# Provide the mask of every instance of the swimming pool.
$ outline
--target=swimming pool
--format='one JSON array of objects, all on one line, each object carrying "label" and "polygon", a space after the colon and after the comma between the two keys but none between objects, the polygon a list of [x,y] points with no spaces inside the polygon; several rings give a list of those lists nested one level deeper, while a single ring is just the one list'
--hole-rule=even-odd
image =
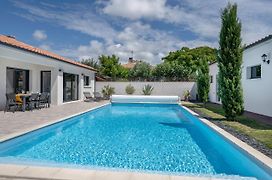
[{"label": "swimming pool", "polygon": [[69,119],[63,122],[55,124],[2,143],[0,145],[0,162],[26,163],[59,166],[68,166],[92,168],[100,168],[121,169],[139,171],[148,171],[171,174],[178,174],[212,176],[220,176],[230,175],[236,178],[240,176],[249,177],[253,177],[264,180],[271,179],[271,174],[261,165],[225,139],[205,125],[195,117],[178,105],[146,104],[111,104]]}]

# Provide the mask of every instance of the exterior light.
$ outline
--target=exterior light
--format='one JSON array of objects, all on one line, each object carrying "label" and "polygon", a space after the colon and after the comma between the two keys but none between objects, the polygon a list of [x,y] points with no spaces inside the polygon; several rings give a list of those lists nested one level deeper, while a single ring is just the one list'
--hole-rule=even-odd
[{"label": "exterior light", "polygon": [[265,64],[265,61],[268,65],[270,62],[271,61],[266,58],[269,57],[265,54],[264,54],[260,57],[262,57],[262,60]]}]

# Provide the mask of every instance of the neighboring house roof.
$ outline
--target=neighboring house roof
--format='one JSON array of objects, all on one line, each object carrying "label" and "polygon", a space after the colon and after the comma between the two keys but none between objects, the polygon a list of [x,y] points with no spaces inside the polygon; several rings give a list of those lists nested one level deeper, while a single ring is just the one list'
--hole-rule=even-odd
[{"label": "neighboring house roof", "polygon": [[96,75],[96,77],[95,75],[96,81],[106,81],[106,79],[100,76]]},{"label": "neighboring house roof", "polygon": [[20,49],[37,54],[48,57],[67,63],[78,66],[84,68],[94,71],[98,71],[97,70],[91,67],[75,61],[73,60],[68,59],[51,52],[35,47],[32,46],[24,43],[15,39],[15,38],[11,36],[7,36],[3,35],[0,34],[0,44],[2,44],[14,47]]},{"label": "neighboring house roof", "polygon": [[136,62],[129,62],[125,64],[122,64],[123,67],[129,69],[135,68],[133,67],[138,63]]},{"label": "neighboring house roof", "polygon": [[267,41],[271,39],[272,39],[272,34],[270,35],[269,35],[265,37],[250,44],[245,47],[245,49],[247,49],[259,44]]}]

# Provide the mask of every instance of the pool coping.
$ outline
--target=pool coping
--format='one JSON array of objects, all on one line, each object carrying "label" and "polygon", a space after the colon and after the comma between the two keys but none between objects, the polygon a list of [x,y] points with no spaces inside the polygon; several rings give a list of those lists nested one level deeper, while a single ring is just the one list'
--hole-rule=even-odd
[{"label": "pool coping", "polygon": [[206,119],[199,116],[199,114],[186,107],[181,105],[183,108],[193,115],[198,117],[198,119],[209,127],[211,128],[220,134],[228,140],[237,146],[260,163],[272,171],[272,159],[244,142],[234,136],[218,126]]},{"label": "pool coping", "polygon": [[[105,170],[70,168],[54,167],[34,165],[24,165],[14,164],[0,163],[0,177],[6,178],[10,178],[51,179],[59,180],[62,179],[114,179],[152,179],[173,180],[201,180],[222,179],[222,177],[199,176],[181,175],[171,175],[152,173],[128,171],[124,170],[124,171]],[[266,167],[272,169],[272,159],[263,154],[240,140],[232,135],[211,122],[204,118],[199,117],[199,115],[190,109],[179,104],[181,106],[191,114],[198,117],[199,120],[205,124],[239,147],[243,150],[249,155],[255,159]],[[95,107],[89,109],[63,118],[26,129],[25,129],[20,132],[14,133],[4,136],[0,138],[0,143],[28,133],[63,121],[78,115],[100,108],[110,104],[110,102],[105,103],[105,104]]]}]

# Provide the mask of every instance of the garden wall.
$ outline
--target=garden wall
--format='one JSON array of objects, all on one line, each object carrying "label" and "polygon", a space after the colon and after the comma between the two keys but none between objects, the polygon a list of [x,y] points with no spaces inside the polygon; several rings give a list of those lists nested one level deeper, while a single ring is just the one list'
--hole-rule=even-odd
[{"label": "garden wall", "polygon": [[106,85],[110,85],[110,86],[115,88],[115,94],[121,95],[125,95],[126,93],[125,89],[127,85],[131,84],[135,89],[136,90],[134,94],[135,95],[141,95],[142,93],[142,89],[144,85],[149,84],[153,86],[154,88],[152,92],[152,95],[178,95],[182,100],[183,98],[184,91],[189,90],[191,95],[191,100],[195,100],[197,91],[195,82],[106,82],[102,82],[98,81],[97,83],[96,81],[96,91],[101,92],[102,88]]}]

